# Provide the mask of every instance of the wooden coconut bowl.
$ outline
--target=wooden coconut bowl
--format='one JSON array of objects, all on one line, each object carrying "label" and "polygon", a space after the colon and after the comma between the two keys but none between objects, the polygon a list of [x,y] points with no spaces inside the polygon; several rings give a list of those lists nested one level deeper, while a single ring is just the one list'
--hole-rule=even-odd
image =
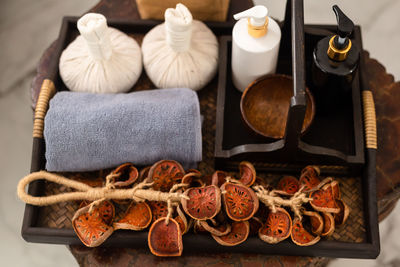
[{"label": "wooden coconut bowl", "polygon": [[[240,105],[242,117],[245,122],[251,130],[262,136],[270,138],[280,139],[284,137],[288,113],[290,104],[290,100],[293,95],[293,80],[290,76],[278,74],[264,76],[256,80],[247,87],[242,96]],[[315,104],[314,99],[308,88],[306,88],[307,104],[306,112],[301,134],[304,134],[312,123],[315,113]]]}]

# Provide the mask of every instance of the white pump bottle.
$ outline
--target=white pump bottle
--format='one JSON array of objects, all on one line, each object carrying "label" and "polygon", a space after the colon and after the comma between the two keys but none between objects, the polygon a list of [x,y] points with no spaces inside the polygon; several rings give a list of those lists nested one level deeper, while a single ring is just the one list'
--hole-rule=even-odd
[{"label": "white pump bottle", "polygon": [[279,26],[274,20],[267,16],[269,10],[264,6],[258,5],[234,15],[234,19],[239,20],[234,26],[232,36],[232,77],[234,86],[242,92],[246,89],[249,84],[258,78],[266,74],[275,73],[279,50],[281,35],[281,31]]}]

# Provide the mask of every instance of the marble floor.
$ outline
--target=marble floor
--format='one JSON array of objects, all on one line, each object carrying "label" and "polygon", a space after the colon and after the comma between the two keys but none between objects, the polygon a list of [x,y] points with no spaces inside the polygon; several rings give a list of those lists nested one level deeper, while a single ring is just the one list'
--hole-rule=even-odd
[{"label": "marble floor", "polygon": [[[35,67],[44,49],[57,37],[63,15],[81,15],[98,1],[94,0],[71,0],[67,1],[43,0],[1,0],[0,19],[0,118],[1,126],[0,137],[0,167],[2,171],[0,186],[0,246],[1,266],[77,266],[76,262],[64,246],[26,243],[20,236],[20,230],[24,207],[15,194],[17,181],[29,172],[31,147],[32,112],[30,108],[29,86],[35,73]],[[307,23],[335,23],[335,18],[329,6],[336,3],[358,24],[362,25],[364,48],[370,51],[371,56],[379,60],[396,79],[400,80],[400,31],[398,27],[400,23],[400,0],[355,0],[351,1],[341,0],[310,1],[305,0],[305,17]],[[400,266],[400,206],[399,204],[389,217],[380,224],[382,248],[381,255],[375,260],[335,260],[330,263],[330,267],[359,266],[365,267],[374,266]],[[283,18],[284,1],[272,0],[256,0],[255,2],[268,5],[272,17]]]}]

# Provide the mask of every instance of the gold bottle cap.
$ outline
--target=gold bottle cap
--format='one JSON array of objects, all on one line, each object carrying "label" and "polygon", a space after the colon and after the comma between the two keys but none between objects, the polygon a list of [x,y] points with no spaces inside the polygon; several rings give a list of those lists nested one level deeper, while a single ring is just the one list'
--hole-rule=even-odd
[{"label": "gold bottle cap", "polygon": [[268,17],[266,17],[265,22],[265,24],[261,26],[255,26],[251,24],[251,21],[249,17],[248,20],[248,32],[251,36],[255,38],[259,38],[266,35],[268,30],[268,25],[269,21]]},{"label": "gold bottle cap", "polygon": [[350,39],[347,41],[349,41],[348,46],[344,49],[341,50],[336,48],[334,45],[334,40],[336,36],[337,35],[333,35],[329,42],[329,46],[327,52],[328,57],[333,60],[338,61],[344,61],[347,57],[349,51],[350,51],[352,44]]},{"label": "gold bottle cap", "polygon": [[248,32],[249,35],[255,38],[259,38],[266,35],[267,34],[268,26],[268,10],[265,6],[261,5],[257,5],[255,6],[242,12],[238,13],[233,16],[235,20],[243,19],[247,18]]}]

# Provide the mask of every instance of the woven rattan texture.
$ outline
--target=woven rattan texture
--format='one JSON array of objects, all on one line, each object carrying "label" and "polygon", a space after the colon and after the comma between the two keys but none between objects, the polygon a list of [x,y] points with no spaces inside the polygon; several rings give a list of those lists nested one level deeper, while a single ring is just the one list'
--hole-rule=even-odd
[{"label": "woven rattan texture", "polygon": [[[363,242],[366,240],[364,223],[361,185],[361,181],[360,177],[350,178],[352,177],[335,177],[340,183],[342,198],[351,209],[350,215],[346,223],[342,226],[336,229],[334,233],[329,239],[347,242]],[[216,111],[217,85],[217,78],[214,78],[207,87],[198,92],[200,102],[201,110],[204,120],[202,129],[203,151],[203,160],[199,165],[199,170],[204,174],[212,174],[214,171],[214,150]],[[39,208],[38,227],[63,228],[72,228],[71,219],[74,213],[79,208],[79,203],[69,202]],[[110,170],[105,170],[100,172],[80,173],[61,173],[70,178],[86,182],[92,186],[99,186]],[[133,90],[135,91],[155,88],[144,72]],[[65,187],[61,187],[51,183],[44,183],[44,194],[49,195],[69,191]],[[259,173],[258,175],[271,185],[275,185],[282,175]],[[116,211],[117,219],[121,216],[127,205],[122,205],[116,204]],[[143,36],[133,36],[140,42]]]}]

